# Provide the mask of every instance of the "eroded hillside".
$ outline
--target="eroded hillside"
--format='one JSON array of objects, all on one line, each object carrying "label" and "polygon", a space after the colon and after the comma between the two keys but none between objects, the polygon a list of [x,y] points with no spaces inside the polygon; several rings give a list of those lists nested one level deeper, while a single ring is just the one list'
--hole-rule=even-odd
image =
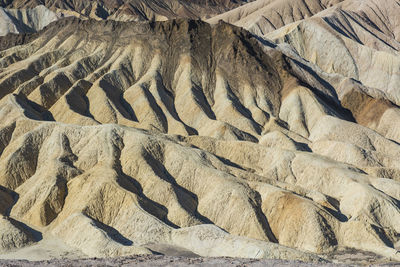
[{"label": "eroded hillside", "polygon": [[83,18],[101,19],[146,21],[147,20],[164,20],[181,17],[188,18],[208,18],[214,15],[222,13],[248,2],[247,0],[193,0],[189,1],[185,0],[105,0],[98,1],[88,0],[67,1],[69,0],[47,0],[43,1],[37,0],[5,0],[0,2],[1,7],[16,9],[30,9],[42,5],[56,12],[65,13]]},{"label": "eroded hillside", "polygon": [[[342,70],[353,65],[345,63],[329,69],[321,61],[332,55],[332,62],[346,62],[340,53],[323,52],[315,38],[315,48],[309,44],[317,35],[306,36],[302,27],[316,21],[325,27],[337,17],[350,5],[345,1],[330,8],[328,3],[314,16],[272,31],[258,35],[223,22],[211,24],[202,21],[181,19],[162,22],[127,22],[62,19],[33,34],[9,35],[0,39],[0,206],[2,235],[0,251],[5,253],[55,238],[80,256],[101,257],[152,253],[151,244],[160,243],[182,248],[202,256],[223,256],[290,259],[319,262],[338,251],[349,248],[372,252],[392,260],[400,260],[398,252],[400,225],[400,167],[397,160],[400,155],[399,112],[396,95],[396,27],[392,25],[385,34],[394,33],[391,46],[365,40],[356,44],[355,40],[330,31],[336,39],[386,57],[389,68],[372,69],[381,83],[377,87],[360,62],[351,61],[358,70],[356,77]],[[361,54],[349,53],[349,57],[362,61]],[[317,59],[308,58],[308,48],[314,51]]]}]

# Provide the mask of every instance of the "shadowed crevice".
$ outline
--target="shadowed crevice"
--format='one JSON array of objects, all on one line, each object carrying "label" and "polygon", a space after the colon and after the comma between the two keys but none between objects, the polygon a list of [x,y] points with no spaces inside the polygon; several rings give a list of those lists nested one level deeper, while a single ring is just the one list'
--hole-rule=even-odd
[{"label": "shadowed crevice", "polygon": [[119,231],[114,228],[103,223],[85,214],[85,216],[86,216],[92,220],[94,222],[95,226],[107,233],[108,237],[109,237],[116,242],[124,246],[129,246],[133,245],[133,242],[127,238],[122,235]]}]

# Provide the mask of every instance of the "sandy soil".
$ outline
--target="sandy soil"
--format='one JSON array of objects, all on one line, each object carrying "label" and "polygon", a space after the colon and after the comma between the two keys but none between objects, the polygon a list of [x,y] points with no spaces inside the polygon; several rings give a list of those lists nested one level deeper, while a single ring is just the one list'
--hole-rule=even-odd
[{"label": "sandy soil", "polygon": [[[96,259],[97,258],[74,260],[60,259],[48,261],[38,261],[34,262],[13,260],[6,260],[0,261],[0,266],[79,266],[156,266],[249,266],[253,267],[264,266],[297,266],[301,267],[310,266],[323,266],[327,267],[330,266],[334,267],[347,266],[355,266],[353,265],[328,263],[324,264],[312,264],[293,261],[267,260],[242,259],[232,258],[212,258],[167,256],[159,255],[149,255],[147,256],[123,257],[118,258]],[[398,262],[389,264],[375,265],[376,266],[400,266]]]},{"label": "sandy soil", "polygon": [[37,243],[31,246],[27,246],[23,248],[5,253],[0,254],[0,258],[0,263],[4,263],[1,260],[19,260],[40,261],[54,259],[74,259],[83,258],[86,256],[75,249],[68,246],[60,240],[55,238],[51,238],[47,239],[43,239]]},{"label": "sandy soil", "polygon": [[400,262],[388,262],[389,260],[373,253],[350,249],[337,251],[328,255],[321,255],[322,258],[330,259],[331,263],[310,264],[296,261],[244,259],[223,257],[217,258],[207,258],[201,257],[193,252],[180,247],[163,244],[149,244],[145,246],[153,251],[156,255],[133,256],[126,257],[106,258],[86,258],[84,254],[64,244],[62,241],[55,238],[43,240],[33,246],[29,246],[19,250],[0,255],[0,266],[133,266],[206,266],[306,266],[400,266]]},{"label": "sandy soil", "polygon": [[0,266],[129,266],[133,265],[138,266],[218,266],[296,266],[347,266],[345,265],[326,264],[320,265],[311,264],[296,262],[291,262],[275,260],[259,260],[245,259],[223,258],[178,257],[157,255],[150,255],[148,256],[126,257],[120,258],[94,259],[69,260],[65,259],[65,260],[60,259],[47,261],[39,261],[33,262],[17,260],[6,260],[0,261]]}]

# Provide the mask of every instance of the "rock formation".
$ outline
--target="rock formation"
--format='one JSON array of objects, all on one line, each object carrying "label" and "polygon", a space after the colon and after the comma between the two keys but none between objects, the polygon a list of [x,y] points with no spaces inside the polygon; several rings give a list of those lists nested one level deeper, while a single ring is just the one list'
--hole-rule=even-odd
[{"label": "rock formation", "polygon": [[112,0],[99,0],[101,1],[87,0],[70,1],[64,0],[48,0],[44,1],[32,0],[4,0],[0,2],[0,7],[19,9],[33,8],[39,5],[44,5],[53,11],[67,14],[83,18],[137,21],[156,20],[164,20],[181,17],[188,18],[209,18],[217,14],[224,12],[248,2],[248,0],[193,0],[189,1],[185,0]]},{"label": "rock formation", "polygon": [[41,30],[50,23],[59,19],[64,15],[60,13],[56,14],[45,7],[46,6],[41,5],[36,7],[32,9],[10,9],[0,8],[0,36],[8,35],[6,34],[11,33],[30,33],[35,32]]},{"label": "rock formation", "polygon": [[[6,234],[1,240],[0,251],[10,251],[54,238],[85,256],[102,257],[153,253],[153,244],[163,244],[204,256],[224,256],[285,259],[320,262],[337,252],[348,248],[375,253],[392,260],[399,260],[400,222],[400,148],[398,94],[398,27],[395,14],[397,0],[389,0],[379,11],[386,15],[379,21],[373,15],[373,0],[357,6],[357,0],[336,1],[262,1],[258,0],[220,16],[240,16],[228,21],[247,26],[254,32],[216,20],[211,24],[198,20],[179,19],[160,22],[125,22],[109,20],[83,20],[73,17],[60,19],[36,33],[10,34],[0,39],[0,212],[3,216],[0,226]],[[279,2],[282,6],[282,17],[292,7],[292,18],[273,23],[264,30],[256,31],[252,24],[240,24],[249,17],[257,19],[252,10],[262,2],[269,17]],[[248,7],[249,16],[242,12]]]},{"label": "rock formation", "polygon": [[286,25],[312,16],[344,0],[256,0],[256,1],[216,16],[209,19],[208,22],[212,23],[216,23],[221,20],[243,27],[259,35],[263,35],[280,28]]}]

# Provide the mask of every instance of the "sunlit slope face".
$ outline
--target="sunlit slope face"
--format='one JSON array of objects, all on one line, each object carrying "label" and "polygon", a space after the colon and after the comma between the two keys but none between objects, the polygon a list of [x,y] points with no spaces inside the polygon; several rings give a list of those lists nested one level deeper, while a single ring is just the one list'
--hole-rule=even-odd
[{"label": "sunlit slope face", "polygon": [[398,0],[392,0],[381,2],[373,0],[363,1],[356,0],[336,1],[327,1],[256,1],[212,18],[208,21],[213,24],[220,19],[245,28],[263,38],[282,45],[291,50],[302,58],[317,66],[324,72],[341,75],[359,81],[365,86],[379,90],[394,103],[398,104],[399,100],[397,87],[400,81],[398,70],[400,65],[399,52],[399,40],[400,24],[397,15],[400,11]]},{"label": "sunlit slope face", "polygon": [[289,43],[300,56],[315,64],[324,71],[330,73],[336,73],[359,81],[366,86],[377,89],[387,96],[394,103],[399,104],[399,93],[398,86],[400,82],[400,78],[398,70],[400,66],[399,43],[399,37],[400,25],[396,15],[400,10],[399,1],[388,1],[382,2],[372,1],[346,1],[311,18],[289,25],[285,28],[280,29],[264,36],[280,43]]},{"label": "sunlit slope face", "polygon": [[45,239],[56,238],[84,256],[97,257],[153,253],[147,248],[149,243],[161,243],[185,248],[201,256],[265,257],[319,262],[320,258],[311,254],[330,255],[347,248],[373,252],[387,258],[398,259],[397,247],[400,229],[400,174],[398,160],[400,151],[398,130],[399,111],[394,101],[381,91],[338,73],[328,73],[285,46],[278,46],[243,29],[222,22],[212,25],[199,21],[181,19],[162,22],[128,22],[81,20],[69,18],[57,21],[36,34],[10,35],[0,39],[0,213],[5,215],[0,225],[12,237],[0,244],[3,253],[37,243],[32,229],[41,233]]},{"label": "sunlit slope face", "polygon": [[253,2],[229,11],[213,17],[206,21],[210,23],[216,23],[220,20],[222,20],[247,29],[250,31],[259,35],[263,35],[280,28],[286,25],[312,16],[322,11],[343,1],[344,0],[309,0],[305,1],[301,0],[257,0]]},{"label": "sunlit slope face", "polygon": [[38,6],[31,9],[14,9],[0,8],[0,36],[4,36],[10,33],[32,33],[41,30],[50,23],[59,19],[63,17],[63,14],[54,12],[50,10],[43,6]]},{"label": "sunlit slope face", "polygon": [[253,37],[246,31],[224,24],[214,26],[198,21],[187,21],[181,20],[162,23],[147,23],[143,24],[108,22],[81,21],[74,19],[67,19],[55,24],[39,34],[31,36],[32,40],[25,45],[5,50],[1,83],[4,88],[1,98],[11,93],[16,93],[39,105],[51,114],[56,121],[86,125],[102,123],[114,123],[154,130],[165,133],[189,135],[194,134],[206,135],[218,137],[229,136],[236,139],[256,140],[271,117],[278,117],[280,102],[280,93],[285,83],[278,74],[284,71],[282,55],[277,51],[266,55]]}]

